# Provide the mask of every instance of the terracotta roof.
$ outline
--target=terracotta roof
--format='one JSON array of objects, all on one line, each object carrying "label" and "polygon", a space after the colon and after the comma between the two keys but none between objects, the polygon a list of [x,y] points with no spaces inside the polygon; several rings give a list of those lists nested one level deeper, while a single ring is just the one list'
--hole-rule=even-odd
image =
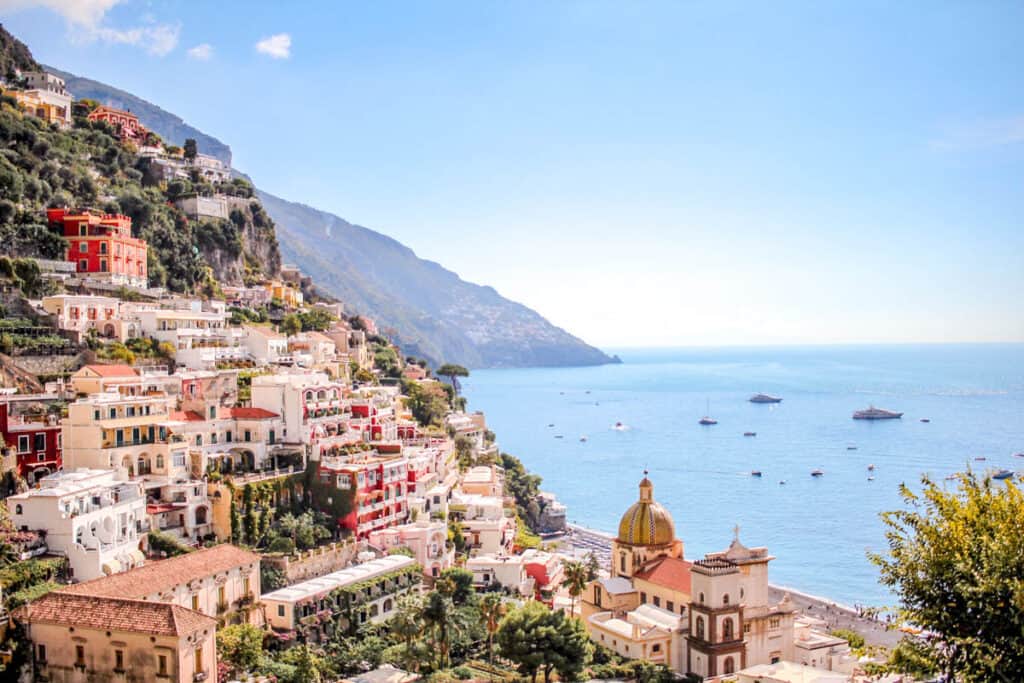
[{"label": "terracotta roof", "polygon": [[258,562],[260,558],[257,554],[247,551],[230,544],[222,544],[169,559],[149,562],[139,568],[77,584],[61,589],[62,593],[94,596],[140,598],[167,590],[195,579],[213,575],[239,566]]},{"label": "terracotta roof", "polygon": [[645,580],[657,585],[690,594],[691,590],[690,562],[677,558],[662,557],[654,560],[647,564],[638,572],[634,574],[635,578]]},{"label": "terracotta roof", "polygon": [[216,628],[217,621],[198,612],[174,604],[72,594],[65,592],[53,592],[15,611],[15,618],[32,624],[47,623],[92,628],[100,630],[183,637],[204,629],[212,630]]},{"label": "terracotta roof", "polygon": [[278,417],[278,414],[265,409],[252,407],[234,407],[230,409],[230,416],[234,418],[247,419],[261,419]]},{"label": "terracotta roof", "polygon": [[112,377],[135,376],[139,373],[131,366],[123,364],[91,364],[83,367],[83,369],[87,369],[97,374],[102,377]]},{"label": "terracotta roof", "polygon": [[171,420],[190,422],[204,421],[203,416],[194,411],[172,411],[169,416]]}]

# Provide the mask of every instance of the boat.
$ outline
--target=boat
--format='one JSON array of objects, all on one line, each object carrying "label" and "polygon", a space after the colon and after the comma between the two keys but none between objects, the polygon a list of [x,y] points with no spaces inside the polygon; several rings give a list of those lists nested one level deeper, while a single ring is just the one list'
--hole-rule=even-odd
[{"label": "boat", "polygon": [[958,475],[956,474],[950,474],[945,477],[945,481],[950,481],[958,479]]},{"label": "boat", "polygon": [[751,396],[748,400],[752,403],[778,403],[782,402],[783,398],[760,393]]},{"label": "boat", "polygon": [[746,431],[748,432],[744,432],[743,436],[748,437],[756,437],[757,433],[752,431]]},{"label": "boat", "polygon": [[750,473],[752,475],[751,476],[760,478],[762,476],[762,472],[758,470],[755,470]]},{"label": "boat", "polygon": [[706,415],[699,420],[699,424],[708,426],[709,425],[715,425],[719,422],[709,416],[709,399],[706,403]]},{"label": "boat", "polygon": [[621,422],[616,422],[613,428],[614,429],[618,431],[625,431],[629,429],[629,427],[623,423]]},{"label": "boat", "polygon": [[549,423],[548,426],[550,428],[554,427],[555,426],[554,423]]},{"label": "boat", "polygon": [[786,483],[786,481],[784,480],[780,480],[779,483],[779,485],[785,485]]},{"label": "boat", "polygon": [[873,476],[869,476],[867,480],[870,481],[874,481],[875,479],[875,477]]},{"label": "boat", "polygon": [[558,439],[562,439],[563,437],[563,435],[555,435],[554,439],[555,438]]},{"label": "boat", "polygon": [[581,442],[585,442],[587,441],[587,437],[585,436],[581,436],[579,440]]},{"label": "boat", "polygon": [[869,464],[867,469],[870,471],[874,471],[875,469],[875,465],[873,464]]},{"label": "boat", "polygon": [[930,423],[930,419],[928,418],[921,418],[920,421],[922,423]]},{"label": "boat", "polygon": [[992,479],[999,480],[1003,480],[1013,477],[1013,472],[1006,469],[1002,469],[991,475]]},{"label": "boat", "polygon": [[813,477],[820,477],[824,475],[824,471],[819,469],[814,469],[816,470],[812,470],[811,475]]},{"label": "boat", "polygon": [[1014,453],[1014,457],[1023,458],[1024,458],[1024,452]]},{"label": "boat", "polygon": [[987,460],[988,459],[984,456],[978,456],[973,459],[976,461],[982,462]]},{"label": "boat", "polygon": [[868,420],[900,419],[904,413],[877,408],[872,405],[867,409],[855,411],[853,414],[853,419]]},{"label": "boat", "polygon": [[857,450],[859,448],[855,445],[849,445],[845,448],[849,451]]}]

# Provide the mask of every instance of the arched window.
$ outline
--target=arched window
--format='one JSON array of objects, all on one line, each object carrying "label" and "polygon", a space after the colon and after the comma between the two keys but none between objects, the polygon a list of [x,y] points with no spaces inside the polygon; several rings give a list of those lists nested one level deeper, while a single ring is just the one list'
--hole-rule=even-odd
[{"label": "arched window", "polygon": [[156,457],[156,468],[159,469],[163,469],[164,465],[164,459],[162,454],[157,454]]},{"label": "arched window", "polygon": [[723,673],[728,674],[734,673],[734,661],[732,657],[726,657],[723,664]]},{"label": "arched window", "polygon": [[705,634],[704,619],[701,615],[696,618],[696,634],[697,638],[703,639]]},{"label": "arched window", "polygon": [[705,601],[705,596],[703,592],[702,591],[699,595],[699,603],[703,604]]},{"label": "arched window", "polygon": [[733,639],[733,620],[730,618],[726,618],[723,623],[723,640],[729,641]]},{"label": "arched window", "polygon": [[729,605],[729,595],[724,593],[723,598],[723,605]]},{"label": "arched window", "polygon": [[17,504],[15,509],[15,513],[19,515],[23,513],[23,508],[21,504]]}]

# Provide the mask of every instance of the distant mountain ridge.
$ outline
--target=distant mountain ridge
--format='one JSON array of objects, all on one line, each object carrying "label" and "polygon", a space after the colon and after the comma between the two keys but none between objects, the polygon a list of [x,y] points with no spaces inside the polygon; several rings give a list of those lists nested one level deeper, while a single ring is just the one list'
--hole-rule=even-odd
[{"label": "distant mountain ridge", "polygon": [[[530,308],[502,297],[493,288],[465,282],[456,274],[431,261],[418,258],[411,249],[382,234],[348,222],[337,216],[260,191],[259,197],[276,226],[281,253],[286,260],[300,267],[324,293],[337,297],[353,310],[373,317],[408,354],[422,356],[435,363],[453,362],[472,367],[576,366],[619,362],[551,323]],[[187,137],[196,139],[200,151],[230,163],[231,149],[225,143],[185,123],[180,117],[122,90],[48,66],[47,70],[60,75],[75,98],[89,98],[136,113],[145,125],[170,143],[181,145]]]},{"label": "distant mountain ridge", "polygon": [[70,73],[51,66],[43,65],[44,69],[59,76],[65,80],[67,88],[76,99],[85,98],[93,99],[105,105],[131,111],[150,129],[154,131],[170,143],[182,145],[187,138],[194,138],[202,153],[215,157],[230,166],[232,158],[231,148],[218,139],[205,133],[186,123],[182,118],[132,94],[109,85]]}]

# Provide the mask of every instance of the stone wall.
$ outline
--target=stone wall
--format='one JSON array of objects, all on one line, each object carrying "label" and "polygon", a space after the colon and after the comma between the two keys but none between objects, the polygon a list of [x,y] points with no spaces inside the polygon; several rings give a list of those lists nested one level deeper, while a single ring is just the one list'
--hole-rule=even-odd
[{"label": "stone wall", "polygon": [[318,577],[346,568],[354,561],[359,551],[359,546],[353,539],[323,546],[307,551],[302,551],[292,555],[266,554],[261,556],[262,566],[271,566],[282,571],[290,584]]}]

